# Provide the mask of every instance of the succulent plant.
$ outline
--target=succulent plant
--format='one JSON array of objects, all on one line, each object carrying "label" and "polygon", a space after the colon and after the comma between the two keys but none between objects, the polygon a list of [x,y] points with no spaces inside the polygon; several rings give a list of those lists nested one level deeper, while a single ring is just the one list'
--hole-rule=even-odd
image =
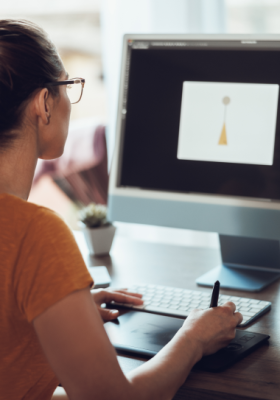
[{"label": "succulent plant", "polygon": [[90,204],[79,211],[78,214],[80,221],[84,223],[87,227],[91,228],[95,228],[108,225],[110,224],[107,220],[107,207],[103,205],[92,203]]}]

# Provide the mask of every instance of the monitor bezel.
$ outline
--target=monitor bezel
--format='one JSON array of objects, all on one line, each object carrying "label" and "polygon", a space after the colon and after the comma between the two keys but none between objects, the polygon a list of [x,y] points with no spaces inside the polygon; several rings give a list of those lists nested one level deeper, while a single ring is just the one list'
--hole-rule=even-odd
[{"label": "monitor bezel", "polygon": [[123,38],[123,49],[121,63],[121,67],[117,116],[115,142],[115,146],[110,174],[109,189],[109,197],[116,196],[144,199],[163,200],[179,202],[183,202],[229,206],[244,208],[257,208],[271,210],[280,210],[280,200],[261,199],[207,194],[177,193],[177,192],[159,191],[139,188],[123,187],[118,187],[118,180],[121,167],[122,134],[121,129],[122,115],[122,109],[126,68],[127,52],[127,40],[180,40],[216,42],[222,42],[239,41],[243,45],[249,44],[251,45],[258,42],[271,42],[278,41],[280,45],[280,35],[275,34],[271,35],[251,35],[207,34],[196,35],[190,34],[175,34],[171,35],[161,34],[126,34]]}]

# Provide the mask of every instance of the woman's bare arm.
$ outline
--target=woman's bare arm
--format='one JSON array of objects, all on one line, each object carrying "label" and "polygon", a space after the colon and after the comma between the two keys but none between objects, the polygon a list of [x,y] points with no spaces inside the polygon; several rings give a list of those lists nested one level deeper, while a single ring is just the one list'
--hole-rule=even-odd
[{"label": "woman's bare arm", "polygon": [[129,399],[142,400],[171,399],[186,378],[194,364],[200,359],[203,354],[208,354],[219,349],[228,343],[234,335],[235,327],[242,319],[239,313],[234,314],[235,306],[231,303],[224,307],[192,313],[185,323],[172,340],[159,354],[126,377],[120,368],[117,360],[115,351],[110,342],[104,329],[102,320],[88,288],[71,294],[48,309],[33,321],[34,327],[48,361],[62,384],[71,400],[99,400]]}]

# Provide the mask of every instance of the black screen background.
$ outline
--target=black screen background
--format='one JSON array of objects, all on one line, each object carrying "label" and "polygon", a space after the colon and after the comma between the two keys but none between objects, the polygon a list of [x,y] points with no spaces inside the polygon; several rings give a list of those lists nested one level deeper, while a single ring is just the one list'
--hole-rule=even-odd
[{"label": "black screen background", "polygon": [[[274,154],[274,161],[272,166],[265,166],[242,164],[177,160],[177,150],[183,81],[255,83],[275,83],[280,85],[280,51],[204,50],[171,50],[132,50],[130,68],[127,102],[127,111],[123,142],[122,164],[119,185],[147,189],[181,192],[190,192],[239,196],[274,199],[280,199],[280,152],[279,107],[278,103],[276,135]],[[203,114],[196,117],[203,118]]]}]

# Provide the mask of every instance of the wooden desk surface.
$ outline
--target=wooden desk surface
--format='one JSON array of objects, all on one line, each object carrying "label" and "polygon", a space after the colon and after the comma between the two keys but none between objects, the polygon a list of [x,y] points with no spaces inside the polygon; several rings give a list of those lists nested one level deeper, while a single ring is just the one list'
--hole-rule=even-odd
[{"label": "wooden desk surface", "polygon": [[[192,372],[177,393],[174,399],[227,399],[231,400],[268,399],[275,400],[280,398],[280,292],[280,282],[278,281],[259,293],[250,293],[228,290],[221,290],[221,293],[245,297],[267,300],[272,302],[272,308],[270,312],[245,329],[247,330],[271,335],[269,344],[263,346],[222,373]],[[188,247],[135,241],[117,236],[114,241],[110,256],[98,257],[87,256],[84,245],[82,251],[84,256],[87,260],[88,265],[97,266],[106,265],[111,276],[113,287],[125,287],[135,283],[147,283],[167,285],[194,290],[209,291],[210,289],[195,286],[195,279],[202,274],[219,264],[220,258],[218,249]],[[142,364],[144,360],[118,356],[119,362],[125,373]]]}]

